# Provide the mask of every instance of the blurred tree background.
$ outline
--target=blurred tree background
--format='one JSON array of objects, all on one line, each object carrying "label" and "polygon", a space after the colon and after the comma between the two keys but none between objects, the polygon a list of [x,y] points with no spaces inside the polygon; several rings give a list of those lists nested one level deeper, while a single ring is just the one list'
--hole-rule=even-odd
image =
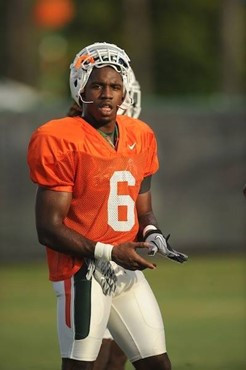
[{"label": "blurred tree background", "polygon": [[[161,168],[152,180],[153,207],[161,228],[165,234],[171,233],[171,245],[189,255],[189,262],[181,267],[163,259],[158,261],[159,268],[150,276],[161,306],[164,310],[168,344],[175,369],[246,370],[245,347],[245,275],[246,215],[246,199],[242,193],[246,180],[246,0],[0,0],[0,167],[1,171],[0,192],[0,258],[3,283],[0,288],[1,310],[2,351],[0,369],[14,370],[17,357],[19,369],[52,369],[60,361],[56,345],[54,297],[43,278],[48,269],[35,263],[46,259],[44,249],[38,242],[35,229],[34,210],[36,186],[31,183],[26,160],[27,148],[31,134],[38,126],[51,119],[62,117],[66,114],[71,103],[69,88],[69,66],[77,52],[87,45],[99,41],[115,43],[128,53],[142,89],[142,109],[140,118],[149,123],[156,133]],[[18,268],[8,266],[18,262]],[[16,351],[12,357],[13,345]]]},{"label": "blurred tree background", "polygon": [[86,45],[98,41],[106,41],[115,43],[127,51],[132,61],[132,65],[142,86],[144,96],[155,94],[163,96],[174,96],[195,95],[206,96],[210,94],[243,94],[246,90],[246,59],[245,50],[246,40],[245,33],[246,4],[245,0],[104,0],[10,0],[6,2],[2,0],[0,5],[1,15],[1,77],[6,77],[29,84],[43,91],[62,96],[69,93],[67,86],[68,67],[75,54]]},{"label": "blurred tree background", "polygon": [[158,141],[160,164],[160,170],[154,178],[153,187],[155,212],[163,229],[171,232],[174,246],[188,250],[241,250],[245,247],[246,235],[245,221],[246,209],[242,189],[246,181],[245,159],[246,155],[246,0],[39,0],[0,0],[0,112],[0,163],[2,178],[0,185],[0,233],[1,243],[0,256],[1,260],[34,258],[39,257],[44,250],[37,245],[33,212],[34,206],[35,186],[30,182],[26,159],[26,152],[31,132],[47,120],[65,115],[71,103],[69,88],[69,66],[78,51],[87,45],[97,41],[115,43],[127,51],[142,89],[142,110],[140,118],[149,123],[155,131]]}]

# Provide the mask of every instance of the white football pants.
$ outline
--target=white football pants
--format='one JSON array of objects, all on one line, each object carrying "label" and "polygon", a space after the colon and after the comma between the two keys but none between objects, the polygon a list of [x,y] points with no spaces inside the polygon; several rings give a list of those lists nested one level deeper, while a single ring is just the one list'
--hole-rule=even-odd
[{"label": "white football pants", "polygon": [[146,279],[141,271],[134,271],[126,270],[112,262],[111,263],[117,275],[117,287],[113,296],[105,296],[102,292],[101,287],[93,277],[91,281],[86,280],[85,276],[88,268],[84,265],[72,278],[66,280],[53,283],[57,298],[58,335],[61,353],[61,357],[84,361],[94,361],[97,357],[107,326],[115,340],[128,357],[131,362],[148,357],[161,354],[166,352],[165,336],[163,322],[159,308],[153,293]]}]

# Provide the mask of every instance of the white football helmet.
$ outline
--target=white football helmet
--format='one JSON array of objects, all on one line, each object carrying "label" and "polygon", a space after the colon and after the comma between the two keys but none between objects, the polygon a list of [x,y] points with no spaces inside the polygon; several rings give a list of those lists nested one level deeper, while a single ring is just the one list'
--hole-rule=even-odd
[{"label": "white football helmet", "polygon": [[70,66],[70,88],[72,97],[80,107],[81,105],[81,95],[83,92],[90,75],[94,67],[99,68],[107,66],[112,66],[115,70],[121,74],[123,80],[124,92],[125,94],[124,101],[131,102],[131,99],[129,94],[130,90],[130,83],[132,78],[131,74],[130,59],[123,49],[121,49],[116,45],[104,42],[97,42],[82,49],[76,56],[73,62]]},{"label": "white football helmet", "polygon": [[117,114],[122,115],[126,115],[130,117],[137,118],[138,118],[141,112],[141,90],[139,82],[137,81],[134,73],[132,69],[131,69],[130,73],[131,77],[130,86],[130,90],[128,96],[121,105],[118,110]]}]

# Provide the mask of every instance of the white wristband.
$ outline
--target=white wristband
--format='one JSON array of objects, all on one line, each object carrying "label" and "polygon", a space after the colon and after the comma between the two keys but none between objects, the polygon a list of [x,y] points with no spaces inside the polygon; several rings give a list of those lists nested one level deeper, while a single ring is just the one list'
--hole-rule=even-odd
[{"label": "white wristband", "polygon": [[110,244],[100,243],[102,242],[97,242],[95,246],[94,255],[95,258],[98,259],[102,259],[107,261],[111,261],[111,256],[112,250],[114,246]]},{"label": "white wristband", "polygon": [[144,228],[143,233],[143,237],[145,237],[145,234],[148,232],[146,231],[153,230],[157,230],[157,226],[156,228],[154,225],[148,225]]}]

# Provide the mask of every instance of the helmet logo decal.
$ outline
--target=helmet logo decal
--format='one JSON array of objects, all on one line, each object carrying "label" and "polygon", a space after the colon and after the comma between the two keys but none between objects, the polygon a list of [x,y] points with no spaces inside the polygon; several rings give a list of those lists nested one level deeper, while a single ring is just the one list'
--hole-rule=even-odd
[{"label": "helmet logo decal", "polygon": [[89,55],[83,55],[79,57],[78,57],[77,61],[76,61],[74,66],[75,66],[76,69],[79,69],[81,66],[82,62],[86,64],[90,64],[91,62],[91,64],[95,63],[95,61],[93,57]]}]

